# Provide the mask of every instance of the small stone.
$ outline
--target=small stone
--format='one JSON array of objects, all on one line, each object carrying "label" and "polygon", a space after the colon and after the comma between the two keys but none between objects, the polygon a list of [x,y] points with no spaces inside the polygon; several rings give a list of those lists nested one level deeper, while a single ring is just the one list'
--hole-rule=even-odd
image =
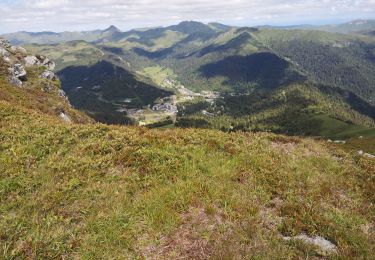
[{"label": "small stone", "polygon": [[298,240],[303,242],[317,247],[318,248],[317,253],[321,254],[321,255],[325,256],[337,253],[337,246],[323,237],[317,236],[310,237],[304,234],[300,234],[300,235],[292,237],[283,237],[283,239],[287,241],[294,240]]},{"label": "small stone", "polygon": [[61,119],[67,123],[71,123],[72,122],[69,116],[63,112],[61,112],[59,116],[61,117],[59,118],[63,118]]}]

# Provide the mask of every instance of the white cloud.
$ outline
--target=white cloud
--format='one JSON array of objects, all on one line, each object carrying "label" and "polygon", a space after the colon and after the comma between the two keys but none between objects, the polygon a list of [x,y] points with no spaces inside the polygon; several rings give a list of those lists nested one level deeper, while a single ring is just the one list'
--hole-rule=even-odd
[{"label": "white cloud", "polygon": [[139,27],[174,24],[177,20],[197,20],[205,22],[214,21],[237,25],[276,24],[284,24],[322,22],[337,20],[361,18],[375,18],[375,0],[287,0],[283,1],[277,0],[192,0],[105,0],[24,0],[0,1],[0,33],[23,30],[34,31],[51,30],[55,31],[70,30],[88,30],[106,27],[113,24],[124,30]]}]

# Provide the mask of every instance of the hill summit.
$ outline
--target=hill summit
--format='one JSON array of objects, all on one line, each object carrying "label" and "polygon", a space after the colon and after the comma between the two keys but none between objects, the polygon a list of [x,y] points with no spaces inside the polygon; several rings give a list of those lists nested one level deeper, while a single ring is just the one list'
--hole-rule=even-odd
[{"label": "hill summit", "polygon": [[103,31],[108,32],[113,32],[111,33],[117,32],[121,32],[121,30],[116,27],[117,26],[112,25],[110,26],[106,29]]}]

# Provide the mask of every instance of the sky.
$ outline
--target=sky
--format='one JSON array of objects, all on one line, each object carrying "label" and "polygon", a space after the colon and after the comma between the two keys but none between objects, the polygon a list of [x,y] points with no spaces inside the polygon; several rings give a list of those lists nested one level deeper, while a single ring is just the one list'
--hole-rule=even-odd
[{"label": "sky", "polygon": [[307,1],[297,0],[171,0],[0,0],[0,33],[6,33],[18,31],[53,31],[57,32],[66,31],[75,31],[103,29],[113,24],[122,30],[148,27],[165,26],[178,23],[187,20],[192,20],[204,22],[219,22],[230,25],[247,26],[266,25],[324,24],[345,22],[356,19],[375,19],[375,0],[311,0]]}]

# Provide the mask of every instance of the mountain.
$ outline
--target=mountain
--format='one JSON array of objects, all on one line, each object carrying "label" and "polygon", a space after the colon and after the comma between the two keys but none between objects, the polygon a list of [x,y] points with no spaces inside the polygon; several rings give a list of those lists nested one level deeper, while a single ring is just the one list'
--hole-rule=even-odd
[{"label": "mountain", "polygon": [[375,82],[375,41],[370,37],[358,35],[347,35],[315,30],[294,30],[227,26],[215,23],[205,24],[191,20],[172,26],[122,32],[116,30],[107,37],[94,42],[76,41],[50,45],[25,45],[32,51],[44,53],[57,62],[57,74],[62,78],[62,85],[73,104],[101,122],[147,124],[154,127],[154,123],[187,127],[195,126],[226,130],[260,130],[302,135],[315,135],[333,138],[369,135],[375,135],[374,120],[375,91],[372,86]]},{"label": "mountain", "polygon": [[2,35],[2,37],[8,39],[11,43],[16,44],[34,43],[35,44],[54,44],[78,40],[81,40],[89,42],[93,42],[101,40],[112,36],[122,32],[113,25],[108,28],[103,30],[86,31],[78,32],[63,32],[59,33],[51,32],[19,32]]},{"label": "mountain", "polygon": [[52,74],[52,61],[43,56],[1,41],[0,72],[0,235],[1,257],[5,259],[18,258],[22,259],[77,258],[100,259],[143,258],[156,259],[187,258],[195,259],[212,258],[249,259],[306,258],[306,254],[315,258],[372,259],[374,252],[374,161],[369,153],[375,153],[374,138],[357,138],[336,144],[317,139],[277,135],[270,133],[225,133],[221,131],[196,129],[174,129],[154,130],[143,127],[106,125],[94,122],[70,106],[62,94],[57,76]]},{"label": "mountain", "polygon": [[331,25],[323,26],[315,28],[315,29],[328,31],[331,32],[341,33],[350,34],[363,34],[375,30],[375,20],[355,20],[346,23],[335,25]]},{"label": "mountain", "polygon": [[273,26],[267,25],[261,26],[257,26],[257,28],[266,29],[278,29],[297,30],[295,29],[304,30],[314,30],[331,32],[335,33],[350,34],[365,34],[375,30],[375,20],[367,19],[361,19],[355,20],[349,22],[338,24],[331,24],[318,26],[314,25],[305,24],[301,25],[279,26]]}]

